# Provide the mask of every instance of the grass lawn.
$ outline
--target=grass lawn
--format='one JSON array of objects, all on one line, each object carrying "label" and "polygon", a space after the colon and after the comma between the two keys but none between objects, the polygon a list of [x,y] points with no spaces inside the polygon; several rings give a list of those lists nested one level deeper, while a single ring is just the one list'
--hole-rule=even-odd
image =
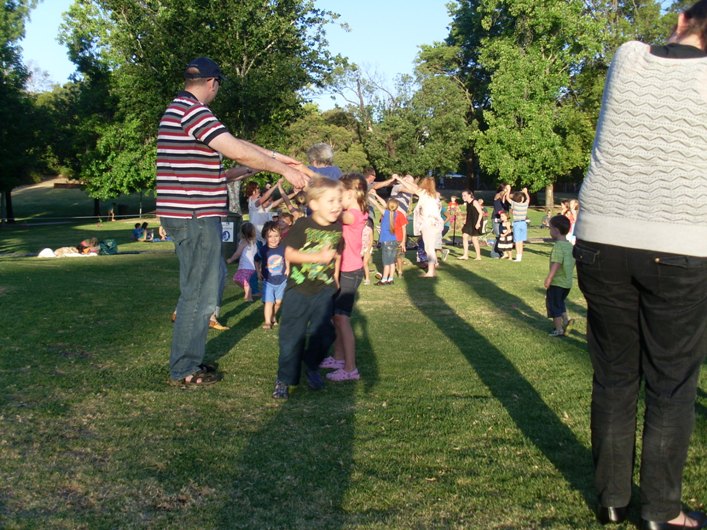
[{"label": "grass lawn", "polygon": [[[585,348],[586,305],[576,286],[567,301],[578,326],[564,339],[547,337],[552,325],[544,316],[544,287],[550,244],[528,244],[523,262],[455,260],[455,248],[435,281],[421,279],[417,268],[409,265],[403,278],[390,287],[362,286],[354,320],[361,382],[332,384],[317,393],[300,384],[285,404],[270,398],[277,364],[277,332],[261,330],[262,304],[243,302],[242,293],[232,282],[227,286],[221,320],[232,328],[223,332],[209,331],[207,360],[218,360],[226,378],[213,387],[184,390],[167,385],[167,363],[172,331],[169,316],[178,298],[178,266],[170,243],[127,243],[130,223],[0,229],[0,471],[0,528],[356,528],[583,529],[602,528],[594,520],[589,423],[591,368]],[[683,498],[693,509],[703,507],[707,485],[707,371],[702,373],[694,434],[685,475]],[[106,225],[120,238],[120,248],[137,254],[68,259],[8,257],[79,240],[95,230],[105,237]]]}]

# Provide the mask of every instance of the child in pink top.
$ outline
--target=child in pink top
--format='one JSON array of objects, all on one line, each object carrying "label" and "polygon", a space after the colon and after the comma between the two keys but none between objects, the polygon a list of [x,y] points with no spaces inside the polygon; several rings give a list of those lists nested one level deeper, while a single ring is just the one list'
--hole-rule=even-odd
[{"label": "child in pink top", "polygon": [[362,252],[363,242],[362,233],[368,219],[366,208],[367,183],[362,175],[350,174],[340,178],[344,188],[342,200],[344,211],[342,216],[344,249],[337,269],[339,280],[339,290],[334,301],[334,323],[336,331],[336,338],[334,346],[334,356],[329,356],[319,365],[323,368],[331,368],[336,369],[325,377],[332,381],[358,380],[360,376],[355,361],[355,338],[350,321],[357,290],[364,277]]}]

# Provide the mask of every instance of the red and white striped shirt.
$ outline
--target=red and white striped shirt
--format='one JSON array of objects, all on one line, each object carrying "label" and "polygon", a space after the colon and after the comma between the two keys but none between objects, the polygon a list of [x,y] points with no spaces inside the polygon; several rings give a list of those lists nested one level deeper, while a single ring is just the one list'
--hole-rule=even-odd
[{"label": "red and white striped shirt", "polygon": [[157,193],[156,214],[160,217],[182,218],[223,216],[227,215],[227,195],[226,178],[221,166],[222,155],[207,144],[228,130],[213,114],[209,108],[200,102],[189,92],[184,91],[179,93],[167,108],[160,121],[157,140],[156,187]]}]

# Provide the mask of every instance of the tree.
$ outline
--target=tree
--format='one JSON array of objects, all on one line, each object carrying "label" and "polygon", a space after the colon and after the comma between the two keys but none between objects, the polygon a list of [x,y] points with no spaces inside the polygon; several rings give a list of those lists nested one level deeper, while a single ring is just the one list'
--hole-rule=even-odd
[{"label": "tree", "polygon": [[36,0],[4,0],[0,6],[0,99],[2,103],[0,111],[0,191],[3,196],[0,206],[5,212],[0,218],[14,223],[14,213],[12,205],[12,189],[31,180],[32,171],[40,164],[37,151],[38,140],[35,125],[35,113],[32,101],[23,88],[29,75],[21,60],[21,49],[18,44],[25,34],[25,22],[30,10],[36,5]]},{"label": "tree", "polygon": [[336,14],[314,8],[312,0],[225,0],[218,2],[203,0],[154,0],[147,2],[128,0],[75,0],[65,24],[64,38],[79,72],[91,79],[96,72],[107,75],[108,94],[115,99],[114,115],[109,123],[100,121],[94,130],[99,137],[93,159],[80,168],[80,176],[87,182],[89,192],[106,197],[123,190],[138,191],[152,186],[153,169],[146,164],[130,164],[133,153],[146,154],[154,144],[157,123],[166,104],[182,86],[181,74],[189,60],[198,56],[209,56],[219,63],[227,78],[212,108],[234,134],[257,142],[274,143],[283,138],[285,125],[296,118],[301,101],[299,91],[308,86],[322,84],[338,59],[329,54],[323,28]]},{"label": "tree", "polygon": [[480,119],[480,126],[474,137],[476,150],[482,167],[498,179],[526,185],[533,191],[547,186],[552,203],[552,185],[557,179],[570,175],[581,175],[587,167],[606,70],[616,47],[627,38],[640,38],[649,42],[665,28],[658,3],[652,0],[633,0],[625,2],[618,0],[569,0],[565,2],[520,0],[466,0],[453,5],[453,23],[447,43],[460,47],[463,60],[458,73],[473,95],[473,105]]},{"label": "tree", "polygon": [[305,162],[307,150],[314,144],[318,142],[327,142],[333,147],[335,155],[335,164],[345,172],[361,171],[369,164],[357,134],[355,120],[351,114],[339,108],[321,112],[315,104],[306,104],[303,108],[303,115],[287,127],[287,133],[288,137],[286,151],[289,155]]}]

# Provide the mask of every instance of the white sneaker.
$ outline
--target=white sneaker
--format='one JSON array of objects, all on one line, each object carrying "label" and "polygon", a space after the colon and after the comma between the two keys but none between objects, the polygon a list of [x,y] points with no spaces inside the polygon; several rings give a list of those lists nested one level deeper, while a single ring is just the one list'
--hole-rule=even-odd
[{"label": "white sneaker", "polygon": [[442,252],[442,261],[446,261],[447,258],[450,252],[449,249],[443,249]]}]

